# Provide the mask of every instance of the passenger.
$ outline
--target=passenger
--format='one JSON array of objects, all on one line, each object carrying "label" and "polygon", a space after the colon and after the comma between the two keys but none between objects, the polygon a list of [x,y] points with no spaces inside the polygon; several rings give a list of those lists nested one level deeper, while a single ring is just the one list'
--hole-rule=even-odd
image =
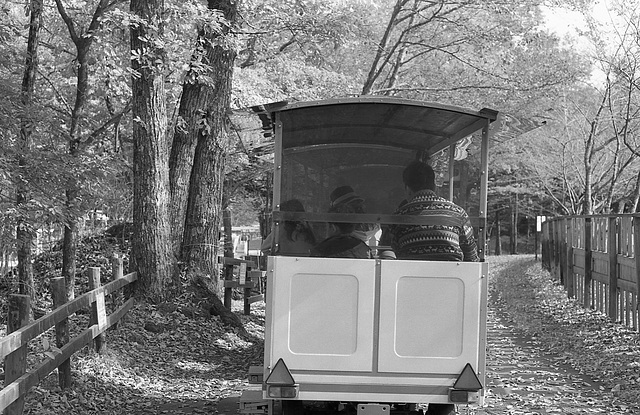
[{"label": "passenger", "polygon": [[407,166],[403,172],[403,180],[407,193],[407,203],[399,207],[394,214],[403,215],[420,215],[442,217],[447,222],[437,225],[393,225],[389,227],[391,238],[391,245],[398,259],[438,260],[447,261],[479,261],[477,248],[469,218],[464,209],[450,201],[436,195],[435,174],[432,168],[426,164],[415,160]]},{"label": "passenger", "polygon": [[[312,256],[325,257],[358,258],[372,258],[370,246],[366,243],[379,231],[379,226],[372,224],[338,223],[331,223],[337,230],[335,234],[316,245],[312,251]],[[364,213],[364,199],[356,194],[351,186],[340,186],[333,191],[330,196],[331,202],[329,213]]]},{"label": "passenger", "polygon": [[[316,243],[316,240],[313,231],[307,222],[300,221],[284,221],[284,232],[280,234],[279,248],[277,254],[285,256],[309,256],[311,250]],[[292,199],[281,203],[281,211],[292,212],[305,212],[304,207],[300,201],[296,199]],[[261,252],[265,255],[273,255],[273,233],[270,233],[265,239],[261,247]]]}]

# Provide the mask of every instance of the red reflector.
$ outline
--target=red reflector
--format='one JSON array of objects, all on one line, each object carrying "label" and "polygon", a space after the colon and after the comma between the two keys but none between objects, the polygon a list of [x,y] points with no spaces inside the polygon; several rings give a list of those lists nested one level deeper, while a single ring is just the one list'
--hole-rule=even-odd
[{"label": "red reflector", "polygon": [[457,390],[451,389],[449,392],[449,400],[454,403],[467,403],[468,401],[468,392],[463,390]]},{"label": "red reflector", "polygon": [[267,395],[271,398],[295,398],[297,395],[297,387],[293,386],[279,386],[267,385]]},{"label": "red reflector", "polygon": [[477,391],[483,388],[483,387],[474,370],[471,365],[467,363],[455,382],[453,388],[470,391]]},{"label": "red reflector", "polygon": [[285,398],[295,398],[297,395],[297,388],[295,387],[283,387],[281,388],[282,396],[280,397]]},{"label": "red reflector", "polygon": [[449,392],[449,398],[450,402],[455,403],[471,403],[478,402],[479,398],[479,392],[475,391],[462,390],[450,389]]},{"label": "red reflector", "polygon": [[280,398],[281,396],[281,387],[271,386],[267,388],[268,390],[268,396],[272,398]]}]

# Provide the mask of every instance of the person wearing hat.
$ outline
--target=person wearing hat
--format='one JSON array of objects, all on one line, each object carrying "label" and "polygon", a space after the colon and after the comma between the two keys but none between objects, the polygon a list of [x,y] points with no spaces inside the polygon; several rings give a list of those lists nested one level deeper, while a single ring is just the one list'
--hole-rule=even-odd
[{"label": "person wearing hat", "polygon": [[[367,245],[367,241],[374,235],[379,228],[375,224],[331,223],[336,229],[336,233],[318,244],[311,251],[311,256],[326,257],[359,258],[372,258],[371,248]],[[329,213],[364,213],[364,199],[355,193],[354,189],[350,186],[339,186],[330,195],[331,205],[330,203]]]}]

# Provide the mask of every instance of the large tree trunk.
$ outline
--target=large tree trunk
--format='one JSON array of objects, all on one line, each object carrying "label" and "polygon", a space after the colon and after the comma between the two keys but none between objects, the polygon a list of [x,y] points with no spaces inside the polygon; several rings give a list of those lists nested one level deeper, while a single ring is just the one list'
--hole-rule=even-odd
[{"label": "large tree trunk", "polygon": [[[218,229],[206,231],[202,228],[217,226],[220,222],[220,207],[224,173],[224,158],[226,147],[225,121],[230,99],[232,70],[235,52],[223,46],[225,42],[219,42],[229,31],[229,26],[218,33],[204,26],[199,28],[197,46],[192,57],[191,66],[185,80],[174,134],[170,160],[170,178],[172,209],[171,214],[174,231],[174,249],[186,266],[199,268],[204,272],[212,272],[209,262],[213,261],[214,267],[217,255]],[[231,26],[235,23],[237,10],[236,2],[225,0],[208,0],[209,10],[220,9]],[[194,262],[200,254],[204,255],[202,264]],[[211,206],[197,206],[200,202]]]},{"label": "large tree trunk", "polygon": [[139,20],[131,26],[131,49],[140,57],[132,60],[132,68],[137,76],[132,76],[133,114],[134,167],[133,206],[134,229],[133,246],[134,258],[139,275],[138,294],[155,301],[163,301],[171,294],[170,285],[175,272],[175,263],[172,251],[169,215],[169,156],[166,135],[167,126],[166,97],[164,86],[164,66],[165,52],[162,48],[163,40],[163,22],[164,0],[131,0],[130,10]]},{"label": "large tree trunk", "polygon": [[[225,27],[221,33],[214,33],[202,27],[199,32],[199,43],[203,53],[200,57],[203,63],[209,67],[209,73],[202,74],[194,73],[195,77],[193,81],[195,87],[186,89],[184,93],[195,94],[189,98],[199,110],[190,112],[198,117],[196,122],[186,119],[188,125],[198,126],[198,137],[189,185],[189,191],[182,249],[182,258],[189,276],[196,282],[199,278],[207,278],[212,293],[219,293],[219,267],[217,262],[222,214],[222,206],[225,160],[228,144],[226,128],[226,119],[230,104],[233,68],[236,53],[230,45],[222,39],[236,20],[237,2],[230,0],[208,0],[209,9],[220,9],[230,25]],[[214,312],[223,316],[231,322],[238,320],[233,318],[231,311],[223,307],[223,303],[218,299],[211,302]]]},{"label": "large tree trunk", "polygon": [[[228,32],[229,26],[220,33],[213,33],[205,27],[199,30],[199,44],[202,49],[201,61],[210,69],[206,74],[194,73],[193,86],[185,89],[182,97],[196,105],[199,110],[190,112],[198,116],[197,121],[187,120],[187,125],[198,126],[197,134],[198,140],[190,180],[182,253],[182,258],[189,272],[203,273],[212,277],[214,285],[218,282],[217,268],[217,259],[220,225],[222,217],[222,194],[224,178],[224,160],[228,145],[225,124],[230,105],[231,85],[235,52],[232,48],[224,46],[228,43],[219,40]],[[237,3],[230,0],[209,0],[208,5],[210,9],[220,9],[230,25],[236,21]]]},{"label": "large tree trunk", "polygon": [[42,0],[31,0],[30,5],[30,22],[25,65],[22,84],[21,99],[22,109],[19,139],[18,163],[20,168],[21,179],[17,185],[16,203],[21,214],[18,219],[16,232],[18,265],[19,294],[28,295],[32,298],[32,305],[35,300],[34,282],[32,260],[32,253],[35,233],[32,223],[27,219],[28,209],[24,206],[29,203],[30,195],[28,183],[26,179],[28,166],[28,154],[33,146],[31,137],[34,123],[30,116],[30,108],[33,103],[38,62],[38,54],[39,36],[42,25],[42,19],[43,7]]},{"label": "large tree trunk", "polygon": [[[203,117],[199,99],[200,85],[189,82],[184,83],[174,134],[169,163],[169,172],[171,207],[171,221],[173,229],[172,241],[173,251],[178,258],[181,254],[190,179],[197,142],[200,129],[197,124]],[[197,60],[199,56],[197,52],[193,59]]]}]

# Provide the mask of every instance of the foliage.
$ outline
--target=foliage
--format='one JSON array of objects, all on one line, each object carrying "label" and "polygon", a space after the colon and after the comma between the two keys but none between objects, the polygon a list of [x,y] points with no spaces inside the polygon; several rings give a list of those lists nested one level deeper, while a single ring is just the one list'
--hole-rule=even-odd
[{"label": "foliage", "polygon": [[[592,49],[576,49],[578,39],[561,38],[541,25],[540,1],[530,0],[513,4],[499,0],[488,1],[428,2],[422,0],[298,1],[246,0],[240,3],[242,22],[232,35],[221,40],[239,53],[233,79],[232,107],[237,110],[266,102],[320,99],[361,93],[371,71],[379,70],[369,92],[458,104],[474,108],[492,107],[514,120],[546,122],[545,126],[518,137],[492,142],[489,218],[495,217],[494,207],[505,220],[517,192],[520,211],[528,215],[579,212],[587,198],[593,201],[594,210],[606,210],[624,200],[631,205],[638,194],[635,154],[638,127],[634,59],[639,54],[633,42],[638,12],[614,1],[609,9],[623,31],[614,34],[592,20],[582,34],[591,39]],[[131,101],[129,27],[132,17],[125,2],[120,2],[101,20],[99,29],[93,33],[93,46],[89,60],[90,90],[80,129],[83,151],[77,159],[68,158],[68,132],[77,74],[75,49],[66,26],[51,1],[47,3],[37,86],[37,100],[28,113],[34,122],[34,147],[28,157],[31,168],[21,172],[16,166],[17,119],[25,110],[19,106],[20,70],[24,63],[25,3],[12,0],[0,12],[0,92],[5,98],[0,103],[0,207],[4,244],[12,244],[14,219],[23,212],[35,227],[50,220],[62,222],[96,208],[116,219],[130,219],[132,200],[132,118],[127,108]],[[197,29],[219,30],[219,15],[208,10],[206,1],[166,1],[165,37],[167,106],[170,118],[169,134],[181,124],[175,116],[185,78],[196,48]],[[262,210],[268,193],[270,158],[263,153],[269,142],[253,127],[234,136],[234,145],[227,157],[227,182],[232,189],[231,199],[248,208],[243,222],[250,222],[250,209]],[[77,29],[86,27],[98,1],[64,0],[64,4]],[[592,164],[590,198],[585,190],[586,176],[583,160],[589,128],[593,121],[598,121]],[[69,178],[80,179],[80,202],[72,212],[65,209],[64,189]],[[29,212],[15,211],[14,188],[20,180],[30,185],[32,200],[23,207]],[[588,0],[555,2],[547,7],[561,6],[586,11],[593,5]],[[592,76],[594,62],[608,78]],[[387,28],[391,28],[385,47],[380,45]],[[384,65],[375,65],[376,52],[380,52]],[[595,118],[600,103],[606,104],[599,118]],[[392,20],[395,6],[401,7]]]}]

